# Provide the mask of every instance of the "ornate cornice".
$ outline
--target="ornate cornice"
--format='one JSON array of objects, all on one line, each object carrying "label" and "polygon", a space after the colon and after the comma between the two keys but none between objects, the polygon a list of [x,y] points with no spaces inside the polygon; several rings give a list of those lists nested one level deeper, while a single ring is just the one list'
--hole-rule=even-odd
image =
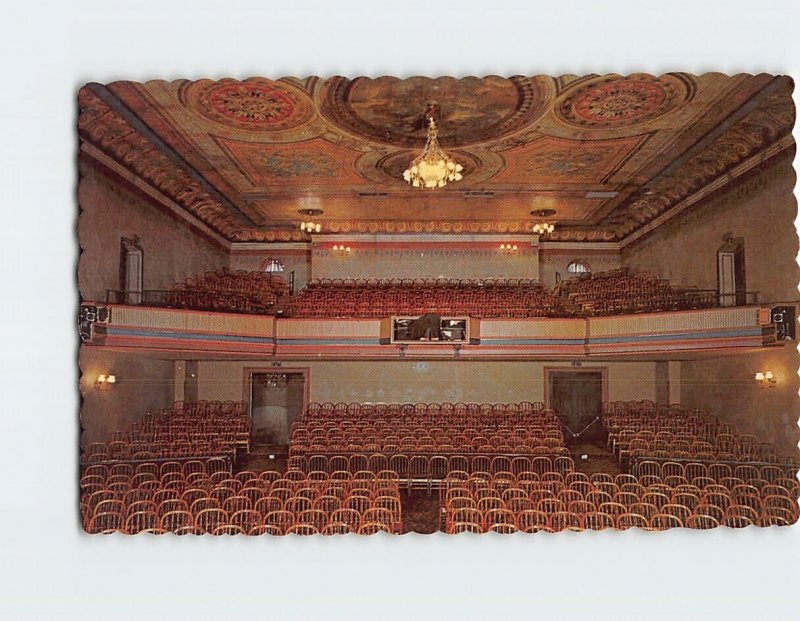
[{"label": "ornate cornice", "polygon": [[198,181],[132,126],[132,124],[99,97],[89,85],[79,90],[78,99],[79,106],[78,127],[80,137],[163,193],[201,221],[230,241],[246,237],[248,228],[243,226],[227,207],[205,190]]},{"label": "ornate cornice", "polygon": [[742,166],[751,158],[760,163],[760,152],[772,156],[795,144],[791,134],[795,118],[795,108],[791,97],[792,81],[788,78],[778,78],[768,93],[764,93],[757,105],[745,114],[703,148],[692,154],[680,165],[650,182],[647,195],[635,198],[606,217],[601,224],[614,230],[617,240],[625,239],[697,194],[706,195],[705,188],[715,190],[731,181],[750,167]]}]

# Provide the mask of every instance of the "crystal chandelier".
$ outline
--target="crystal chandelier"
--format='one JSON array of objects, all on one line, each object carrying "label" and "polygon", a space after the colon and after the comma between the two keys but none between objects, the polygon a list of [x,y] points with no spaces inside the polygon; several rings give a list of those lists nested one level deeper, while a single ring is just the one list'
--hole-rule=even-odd
[{"label": "crystal chandelier", "polygon": [[461,179],[463,167],[450,158],[440,147],[437,137],[437,126],[431,115],[429,119],[427,140],[422,153],[412,161],[408,168],[403,173],[404,180],[415,188],[429,188],[444,187],[448,181],[457,181]]},{"label": "crystal chandelier", "polygon": [[555,228],[553,224],[549,224],[545,222],[541,222],[543,223],[538,223],[534,224],[533,228],[533,232],[540,235],[549,234],[553,232]]}]

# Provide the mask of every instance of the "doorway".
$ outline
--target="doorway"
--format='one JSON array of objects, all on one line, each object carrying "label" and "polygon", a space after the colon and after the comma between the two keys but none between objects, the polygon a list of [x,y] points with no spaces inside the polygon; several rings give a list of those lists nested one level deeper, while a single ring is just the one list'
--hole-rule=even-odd
[{"label": "doorway", "polygon": [[253,431],[253,440],[255,444],[288,445],[291,423],[299,418],[304,407],[306,386],[305,373],[277,370],[266,372],[251,372],[249,380],[250,408]]},{"label": "doorway", "polygon": [[561,370],[547,369],[546,374],[548,401],[549,407],[554,410],[564,426],[575,434],[580,434],[576,439],[568,430],[565,434],[566,440],[587,441],[591,442],[602,439],[603,434],[601,425],[592,423],[601,414],[602,408],[604,381],[604,369],[584,370]]}]

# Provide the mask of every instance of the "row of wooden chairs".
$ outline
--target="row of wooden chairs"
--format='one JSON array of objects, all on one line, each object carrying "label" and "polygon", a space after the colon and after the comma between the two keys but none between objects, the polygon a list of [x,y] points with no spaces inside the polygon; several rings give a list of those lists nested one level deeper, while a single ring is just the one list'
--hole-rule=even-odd
[{"label": "row of wooden chairs", "polygon": [[454,423],[461,419],[479,421],[484,424],[499,423],[524,423],[530,421],[557,421],[554,410],[545,409],[543,402],[495,403],[407,403],[309,402],[305,408],[302,417],[304,421],[315,420],[326,420],[338,422],[348,420],[367,420],[372,421],[388,419],[394,422],[400,419],[406,419],[410,422],[427,419]]},{"label": "row of wooden chairs", "polygon": [[275,471],[267,475],[247,472],[225,479],[200,478],[199,473],[191,473],[186,479],[176,473],[166,473],[167,478],[174,474],[182,479],[143,481],[137,489],[129,489],[124,495],[113,489],[93,490],[93,482],[86,482],[82,490],[81,501],[83,524],[89,533],[106,533],[118,531],[129,533],[167,531],[180,533],[247,534],[286,533],[311,534],[315,532],[402,532],[402,519],[398,480],[394,473],[384,473],[380,478],[370,473],[333,479],[308,477],[299,471],[289,471],[282,476]]},{"label": "row of wooden chairs", "polygon": [[682,526],[694,528],[709,528],[722,524],[734,527],[750,525],[788,525],[797,521],[800,486],[796,479],[780,478],[757,487],[734,477],[727,477],[727,486],[701,476],[692,483],[646,474],[639,477],[629,474],[612,476],[602,472],[589,476],[578,471],[565,474],[497,473],[493,476],[460,474],[448,476],[440,488],[440,502],[443,528],[448,532],[461,532],[465,523],[471,525],[467,530],[482,533],[493,529],[494,524],[508,524],[509,528],[528,531],[597,528],[628,528],[633,526],[654,529]]},{"label": "row of wooden chairs", "polygon": [[306,285],[309,289],[330,287],[351,288],[412,288],[431,287],[438,288],[442,287],[463,288],[505,287],[520,288],[546,289],[546,285],[541,280],[521,278],[496,278],[474,279],[434,278],[401,279],[351,278],[337,279],[323,278],[321,279],[310,279]]},{"label": "row of wooden chairs", "polygon": [[632,402],[627,405],[618,403],[611,407],[605,406],[601,420],[608,433],[608,441],[614,455],[622,462],[652,458],[671,459],[701,459],[711,461],[746,462],[777,462],[781,461],[772,443],[759,441],[754,435],[741,433],[733,423],[721,423],[715,416],[673,405],[667,406],[656,406],[649,403]]},{"label": "row of wooden chairs", "polygon": [[115,432],[108,442],[90,443],[82,453],[82,463],[98,463],[121,460],[142,460],[177,457],[183,458],[216,456],[235,457],[238,447],[249,452],[252,426],[245,402],[222,402],[218,401],[184,402],[174,403],[173,408],[146,413],[141,420],[133,423],[126,429]]},{"label": "row of wooden chairs", "polygon": [[505,456],[469,455],[412,455],[358,454],[354,455],[297,455],[289,458],[289,467],[306,472],[318,472],[332,474],[338,472],[393,472],[407,488],[419,487],[430,491],[455,472],[474,473],[488,477],[500,472],[507,472],[513,475],[524,472],[565,474],[575,470],[574,460],[567,455],[509,455]]}]

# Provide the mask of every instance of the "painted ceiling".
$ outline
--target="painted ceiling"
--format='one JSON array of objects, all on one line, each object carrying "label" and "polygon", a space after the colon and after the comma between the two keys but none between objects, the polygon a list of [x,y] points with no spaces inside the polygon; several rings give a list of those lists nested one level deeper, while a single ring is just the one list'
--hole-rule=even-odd
[{"label": "painted ceiling", "polygon": [[[282,241],[302,238],[297,226],[307,209],[322,210],[323,233],[371,232],[512,233],[529,231],[540,218],[530,214],[537,209],[555,210],[546,220],[557,224],[552,240],[619,241],[646,226],[711,183],[745,174],[765,158],[793,146],[791,132],[795,116],[791,79],[781,76],[670,73],[665,75],[453,78],[328,78],[121,82],[87,85],[80,90],[78,127],[85,153],[101,153],[153,187],[230,241]],[[464,179],[435,190],[413,189],[402,180],[402,172],[425,144],[425,108],[430,104],[437,108],[440,145],[464,167]]]}]

